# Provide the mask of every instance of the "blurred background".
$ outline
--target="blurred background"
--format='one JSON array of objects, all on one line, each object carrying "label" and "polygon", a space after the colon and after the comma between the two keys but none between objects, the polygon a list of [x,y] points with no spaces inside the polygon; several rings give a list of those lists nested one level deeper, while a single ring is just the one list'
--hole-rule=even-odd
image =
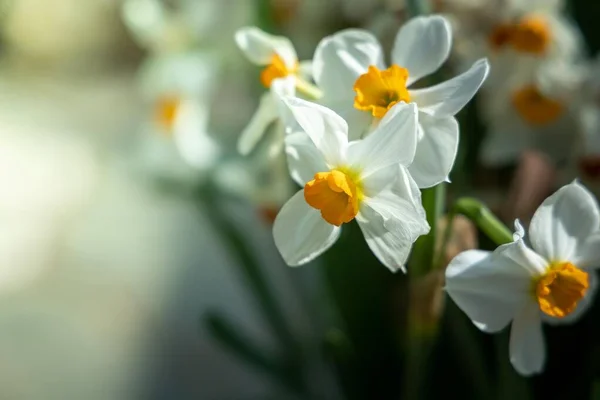
[{"label": "blurred background", "polygon": [[[232,39],[237,28],[250,25],[291,38],[301,61],[310,59],[319,39],[346,27],[371,29],[388,49],[398,29],[415,10],[409,0],[0,0],[0,399],[340,399],[401,398],[409,372],[404,364],[410,352],[404,346],[406,319],[417,320],[423,337],[434,338],[435,345],[413,365],[426,378],[422,397],[455,396],[462,398],[600,398],[594,382],[600,375],[597,306],[572,328],[548,328],[550,359],[546,374],[531,380],[521,379],[507,366],[506,334],[497,340],[478,332],[445,296],[440,272],[412,279],[387,272],[371,255],[353,224],[328,255],[298,270],[286,267],[273,245],[270,225],[277,210],[294,190],[282,158],[271,156],[268,140],[245,158],[236,153],[237,138],[254,113],[263,90],[259,80],[260,69],[247,61]],[[427,11],[447,14],[455,31],[453,54],[441,73],[455,76],[479,57],[490,57],[493,72],[476,100],[460,113],[461,145],[447,200],[466,195],[480,197],[508,223],[517,217],[527,221],[542,200],[557,187],[578,177],[596,194],[600,194],[600,63],[594,58],[600,47],[600,3],[596,1],[434,0],[423,3]],[[553,59],[543,63],[498,56],[497,27],[533,12],[548,16]],[[444,262],[463,249],[491,246],[465,218],[455,221]]]}]

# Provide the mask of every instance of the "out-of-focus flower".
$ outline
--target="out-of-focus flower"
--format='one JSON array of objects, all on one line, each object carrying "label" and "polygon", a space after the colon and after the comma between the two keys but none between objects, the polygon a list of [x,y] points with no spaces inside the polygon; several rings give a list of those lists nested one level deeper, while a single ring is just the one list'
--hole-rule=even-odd
[{"label": "out-of-focus flower", "polygon": [[[238,145],[239,152],[245,155],[251,152],[264,135],[267,129],[274,123],[279,121],[278,108],[275,100],[276,96],[294,96],[297,89],[302,92],[308,90],[309,85],[306,79],[311,75],[309,62],[299,63],[296,52],[291,42],[285,37],[271,35],[255,27],[247,27],[237,31],[235,39],[238,46],[252,63],[265,67],[260,76],[260,81],[269,91],[262,95],[258,108],[239,138]],[[283,147],[284,126],[278,123],[272,154],[276,155],[280,153]]]},{"label": "out-of-focus flower", "polygon": [[556,61],[543,64],[530,74],[517,74],[505,77],[502,87],[485,88],[480,96],[482,116],[488,127],[487,135],[482,145],[481,158],[483,163],[490,166],[500,166],[515,162],[524,150],[531,149],[543,152],[555,163],[563,162],[570,156],[579,126],[578,114],[582,103],[580,93],[586,74],[586,68],[579,64]]},{"label": "out-of-focus flower", "polygon": [[203,173],[210,169],[220,155],[220,149],[208,132],[208,124],[209,106],[216,76],[216,66],[213,59],[200,52],[178,53],[180,54],[161,55],[148,59],[140,71],[140,83],[142,92],[149,105],[150,112],[145,126],[142,144],[142,156],[145,166],[151,169],[154,173],[171,177],[177,176],[194,180],[200,179]]},{"label": "out-of-focus flower", "polygon": [[546,199],[536,212],[529,228],[531,248],[525,246],[523,229],[517,220],[514,242],[500,246],[494,252],[471,250],[460,254],[452,260],[446,271],[446,289],[450,296],[481,330],[492,333],[500,331],[512,321],[510,340],[510,360],[517,371],[524,376],[542,372],[546,357],[542,326],[542,322],[557,323],[569,323],[577,319],[589,306],[596,288],[594,268],[600,267],[600,211],[593,196],[577,182],[573,182]]},{"label": "out-of-focus flower", "polygon": [[122,12],[123,21],[140,45],[154,53],[176,52],[189,50],[200,46],[206,49],[211,48],[222,53],[224,49],[230,49],[224,42],[230,38],[233,31],[250,20],[252,15],[252,3],[245,0],[225,0],[221,1],[205,0],[177,0],[169,2],[162,0],[127,0],[123,3]]},{"label": "out-of-focus flower", "polygon": [[448,57],[451,45],[451,33],[449,24],[442,16],[413,18],[398,31],[392,53],[392,65],[386,69],[383,63],[383,51],[376,38],[367,31],[353,29],[345,30],[322,40],[316,50],[313,64],[315,80],[323,93],[322,102],[344,117],[351,127],[350,139],[355,140],[365,136],[395,104],[404,102],[419,105],[419,138],[415,159],[409,170],[419,187],[430,187],[447,179],[455,160],[458,145],[459,127],[454,115],[472,98],[486,77],[489,69],[486,59],[479,60],[465,73],[435,86],[422,89],[407,89],[414,83],[438,70]]},{"label": "out-of-focus flower", "polygon": [[494,67],[487,85],[501,85],[504,76],[514,74],[515,71],[528,73],[546,61],[559,59],[576,60],[582,55],[583,43],[582,38],[576,26],[567,19],[562,11],[563,2],[551,0],[503,0],[483,1],[441,0],[440,11],[448,13],[454,22],[457,44],[455,48],[456,55],[467,63],[486,55]]},{"label": "out-of-focus flower", "polygon": [[285,261],[292,266],[305,264],[321,254],[337,241],[343,224],[356,219],[370,248],[380,261],[392,271],[403,269],[412,244],[421,235],[427,233],[429,229],[420,200],[420,193],[407,169],[414,157],[417,139],[417,109],[415,105],[398,104],[389,111],[371,135],[361,141],[348,142],[348,125],[341,117],[325,107],[295,98],[288,98],[285,102],[303,131],[286,136],[286,147],[289,168],[293,179],[303,187],[283,207],[277,216],[273,229],[275,243]]}]

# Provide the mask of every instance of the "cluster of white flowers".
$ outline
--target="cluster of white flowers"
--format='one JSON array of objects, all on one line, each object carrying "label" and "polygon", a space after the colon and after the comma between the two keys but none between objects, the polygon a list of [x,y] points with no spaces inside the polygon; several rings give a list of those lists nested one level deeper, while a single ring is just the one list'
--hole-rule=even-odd
[{"label": "cluster of white flowers", "polygon": [[[596,86],[590,78],[578,31],[562,16],[560,0],[500,0],[496,2],[445,0],[438,2],[448,14],[412,18],[397,31],[389,58],[372,32],[348,28],[320,40],[311,60],[299,60],[291,40],[251,27],[240,28],[233,34],[235,43],[250,62],[261,67],[260,82],[265,88],[257,109],[238,139],[237,151],[243,156],[259,158],[261,174],[269,176],[265,197],[248,177],[254,169],[243,163],[230,163],[216,171],[217,181],[233,181],[232,185],[269,199],[278,212],[273,225],[274,242],[285,262],[292,267],[308,263],[335,244],[344,224],[356,220],[372,253],[391,271],[405,270],[414,241],[431,231],[419,190],[448,182],[458,152],[459,126],[455,116],[482,87],[481,110],[489,128],[482,150],[483,161],[492,166],[513,162],[524,148],[539,148],[559,161],[568,155],[573,133],[570,123],[583,121],[589,139],[600,135],[600,107],[581,107],[581,102],[593,99]],[[569,323],[588,308],[597,286],[593,269],[600,266],[600,211],[593,196],[577,180],[559,190],[541,205],[529,225],[530,248],[525,242],[524,230],[517,220],[513,243],[503,244],[493,252],[470,250],[455,257],[446,269],[446,292],[483,332],[497,332],[512,322],[509,357],[517,372],[527,376],[542,371],[546,357],[541,323]],[[162,43],[146,25],[151,19],[167,32],[182,24],[165,24],[161,13],[151,7],[157,0],[131,0],[124,13],[145,44],[158,49],[142,75],[146,94],[156,106],[152,126],[171,138],[182,159],[198,171],[217,166],[221,149],[207,133],[210,97],[215,75],[211,56],[178,49],[184,34],[166,36],[177,39],[178,51],[165,57]],[[429,87],[429,76],[437,73],[451,54],[463,63],[465,72]],[[301,187],[294,195],[290,187],[291,180]],[[146,19],[133,12],[144,6]],[[587,82],[587,97],[580,93]],[[454,26],[457,44],[452,48]]]},{"label": "cluster of white flowers", "polygon": [[[448,180],[457,152],[460,129],[454,116],[473,97],[488,76],[488,59],[476,59],[465,73],[432,87],[411,87],[417,81],[437,71],[450,55],[452,39],[451,26],[447,19],[438,15],[410,19],[397,33],[388,68],[380,45],[371,33],[356,29],[345,30],[320,40],[311,62],[299,62],[290,41],[249,27],[237,31],[236,41],[250,61],[264,67],[260,80],[270,90],[262,97],[258,111],[240,138],[239,150],[249,153],[270,124],[277,123],[276,149],[284,149],[291,178],[302,187],[280,210],[273,227],[274,242],[286,262],[293,266],[304,264],[319,256],[337,241],[343,224],[356,219],[372,252],[390,271],[404,270],[414,240],[430,231],[418,189],[431,187]],[[523,227],[518,223],[513,243],[503,245],[492,253],[478,250],[464,252],[451,261],[446,273],[446,291],[482,331],[497,332],[513,321],[509,356],[517,371],[525,375],[541,372],[545,359],[541,321],[563,323],[575,320],[588,306],[596,287],[592,268],[600,265],[600,215],[593,196],[577,182],[564,187],[543,203],[530,224],[532,250],[525,245]],[[551,80],[566,61],[576,62],[578,47],[568,40],[558,41],[547,29],[566,29],[557,15],[548,11],[544,19],[521,10],[500,22],[496,47],[486,54],[500,65],[486,88],[488,106],[486,115],[500,120],[494,127],[506,131],[513,129],[504,125],[516,119],[506,115],[509,108],[521,116],[521,125],[546,123],[549,109],[559,118],[563,107],[542,93],[542,88],[568,94],[571,82]],[[495,133],[487,145],[499,160],[508,157]],[[508,76],[515,66],[522,76]]]},{"label": "cluster of white flowers", "polygon": [[[447,180],[456,156],[459,137],[459,126],[454,116],[473,97],[487,76],[488,66],[486,59],[478,60],[466,73],[431,87],[412,89],[414,83],[438,70],[450,54],[452,35],[448,21],[440,16],[416,17],[404,25],[397,34],[389,68],[384,65],[384,54],[376,38],[369,32],[357,29],[345,30],[325,38],[318,44],[312,62],[298,62],[295,50],[288,39],[270,35],[254,27],[238,30],[235,39],[250,61],[265,67],[260,80],[270,91],[262,97],[258,110],[239,140],[239,151],[249,152],[270,124],[276,120],[280,132],[275,139],[285,151],[291,176],[302,188],[281,209],[273,227],[276,246],[288,264],[299,265],[310,261],[328,249],[338,238],[341,225],[356,218],[372,251],[384,265],[394,271],[403,269],[414,241],[429,230],[418,189],[430,187]],[[310,102],[295,97],[296,92],[318,102]],[[313,77],[316,87],[309,81]]]},{"label": "cluster of white flowers", "polygon": [[[454,53],[459,62],[467,62],[475,57],[487,56],[493,67],[489,78],[482,89],[480,107],[482,117],[488,129],[481,151],[481,161],[488,166],[504,166],[515,162],[523,150],[531,149],[543,152],[557,166],[571,160],[584,125],[594,117],[581,115],[588,100],[582,93],[594,71],[585,55],[583,38],[578,28],[564,12],[565,2],[560,0],[508,0],[467,2],[460,0],[442,0],[441,7],[454,23],[458,44]],[[594,124],[594,130],[600,131],[598,124]]]}]

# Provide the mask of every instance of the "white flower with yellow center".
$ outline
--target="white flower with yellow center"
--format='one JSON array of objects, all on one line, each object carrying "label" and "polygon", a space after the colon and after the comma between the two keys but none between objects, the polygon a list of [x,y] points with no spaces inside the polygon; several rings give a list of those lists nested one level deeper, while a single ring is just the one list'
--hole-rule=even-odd
[{"label": "white flower with yellow center", "polygon": [[471,250],[461,253],[451,261],[446,271],[446,290],[450,296],[480,330],[491,333],[500,331],[512,322],[509,350],[511,363],[520,374],[529,375],[542,372],[544,366],[546,354],[541,322],[560,323],[571,322],[579,317],[589,306],[596,287],[594,269],[600,267],[600,212],[593,196],[580,183],[574,182],[562,188],[543,202],[534,215],[529,228],[531,248],[524,243],[524,230],[517,221],[514,242],[500,246],[494,252]]},{"label": "white flower with yellow center", "polygon": [[572,152],[579,123],[576,115],[581,108],[581,92],[587,68],[577,64],[556,61],[544,63],[530,75],[518,74],[506,78],[501,87],[482,90],[480,108],[482,119],[486,123],[488,130],[481,147],[481,159],[484,164],[490,166],[500,166],[515,163],[524,150],[533,149],[543,152],[555,163],[563,163]]},{"label": "white flower with yellow center", "polygon": [[343,224],[356,219],[370,248],[380,261],[392,271],[403,269],[412,244],[420,235],[428,233],[429,229],[421,203],[419,190],[407,170],[414,157],[417,139],[417,109],[415,105],[399,104],[391,109],[371,135],[360,141],[349,141],[347,123],[341,117],[325,107],[296,98],[283,99],[302,131],[286,135],[286,149],[289,169],[294,180],[303,187],[282,208],[275,220],[273,232],[276,245],[287,264],[294,266],[309,262],[333,245],[338,238]]},{"label": "white flower with yellow center", "polygon": [[145,125],[142,147],[142,157],[151,169],[160,174],[176,175],[193,179],[198,176],[198,171],[205,171],[212,167],[220,155],[221,151],[218,145],[208,133],[209,107],[216,77],[214,60],[201,52],[182,53],[152,57],[143,64],[139,74],[141,90],[148,104],[149,115]]},{"label": "white flower with yellow center", "polygon": [[[236,31],[235,38],[237,45],[251,62],[264,68],[260,75],[260,81],[269,91],[262,95],[258,108],[239,138],[237,150],[244,155],[250,153],[261,139],[269,126],[279,120],[278,111],[276,101],[276,96],[293,96],[297,87],[300,91],[309,89],[306,79],[310,74],[310,63],[305,62],[299,63],[294,47],[291,42],[285,37],[270,35],[255,27],[247,27]],[[278,138],[282,149],[283,145],[283,126],[280,122],[278,127],[279,133]],[[273,85],[276,81],[287,80],[291,84],[283,85]]]},{"label": "white flower with yellow center", "polygon": [[486,59],[479,60],[465,73],[435,86],[417,89],[412,87],[415,82],[435,72],[447,59],[452,42],[450,26],[445,18],[438,16],[414,18],[402,27],[397,34],[391,57],[392,64],[387,69],[383,63],[383,51],[376,38],[367,31],[352,29],[342,31],[321,41],[316,50],[313,61],[313,70],[316,83],[323,92],[322,103],[331,108],[347,120],[351,128],[350,135],[351,141],[365,136],[368,132],[396,103],[411,103],[418,106],[419,114],[418,143],[414,162],[410,167],[410,173],[420,187],[430,187],[448,179],[457,153],[459,134],[458,124],[454,116],[475,94],[487,75],[489,68]]}]

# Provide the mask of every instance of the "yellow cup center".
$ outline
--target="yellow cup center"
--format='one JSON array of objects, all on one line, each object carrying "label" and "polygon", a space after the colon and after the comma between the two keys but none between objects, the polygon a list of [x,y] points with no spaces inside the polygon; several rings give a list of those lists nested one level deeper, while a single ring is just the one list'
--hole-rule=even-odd
[{"label": "yellow cup center", "polygon": [[347,223],[351,221],[356,217],[363,194],[359,179],[357,174],[351,171],[340,169],[334,169],[328,172],[320,172],[315,175],[313,180],[305,184],[304,191],[304,196],[307,203],[312,207],[321,211],[322,218],[329,223],[338,226],[343,223]]},{"label": "yellow cup center", "polygon": [[171,134],[175,124],[176,119],[181,103],[180,99],[176,97],[172,96],[166,96],[159,99],[156,104],[155,109],[155,119],[159,126],[161,126],[167,134]]},{"label": "yellow cup center", "polygon": [[354,107],[360,110],[371,112],[374,117],[382,117],[396,104],[400,102],[410,102],[411,98],[406,86],[408,75],[408,70],[397,65],[393,65],[387,69],[381,71],[375,66],[369,66],[368,71],[360,76],[356,81],[353,88],[356,93],[354,103]]},{"label": "yellow cup center", "polygon": [[528,53],[537,55],[541,55],[545,53],[550,45],[552,37],[551,29],[547,21],[543,17],[536,15],[528,15],[515,22],[499,24],[491,32],[489,38],[489,42],[492,49],[497,50],[509,45],[515,50],[524,53]]},{"label": "yellow cup center", "polygon": [[587,273],[568,262],[552,264],[545,274],[535,282],[535,295],[541,311],[553,317],[562,318],[568,315],[575,310],[577,304],[585,295],[589,286],[589,277]]},{"label": "yellow cup center", "polygon": [[564,105],[560,102],[545,96],[533,85],[528,85],[512,93],[512,103],[518,114],[527,122],[532,125],[539,126],[545,125],[553,122],[559,118],[564,112]]},{"label": "yellow cup center", "polygon": [[289,69],[282,58],[278,54],[274,54],[271,59],[270,63],[261,73],[260,77],[261,83],[269,89],[274,79],[283,78],[291,74],[296,74],[297,66],[292,69]]}]

